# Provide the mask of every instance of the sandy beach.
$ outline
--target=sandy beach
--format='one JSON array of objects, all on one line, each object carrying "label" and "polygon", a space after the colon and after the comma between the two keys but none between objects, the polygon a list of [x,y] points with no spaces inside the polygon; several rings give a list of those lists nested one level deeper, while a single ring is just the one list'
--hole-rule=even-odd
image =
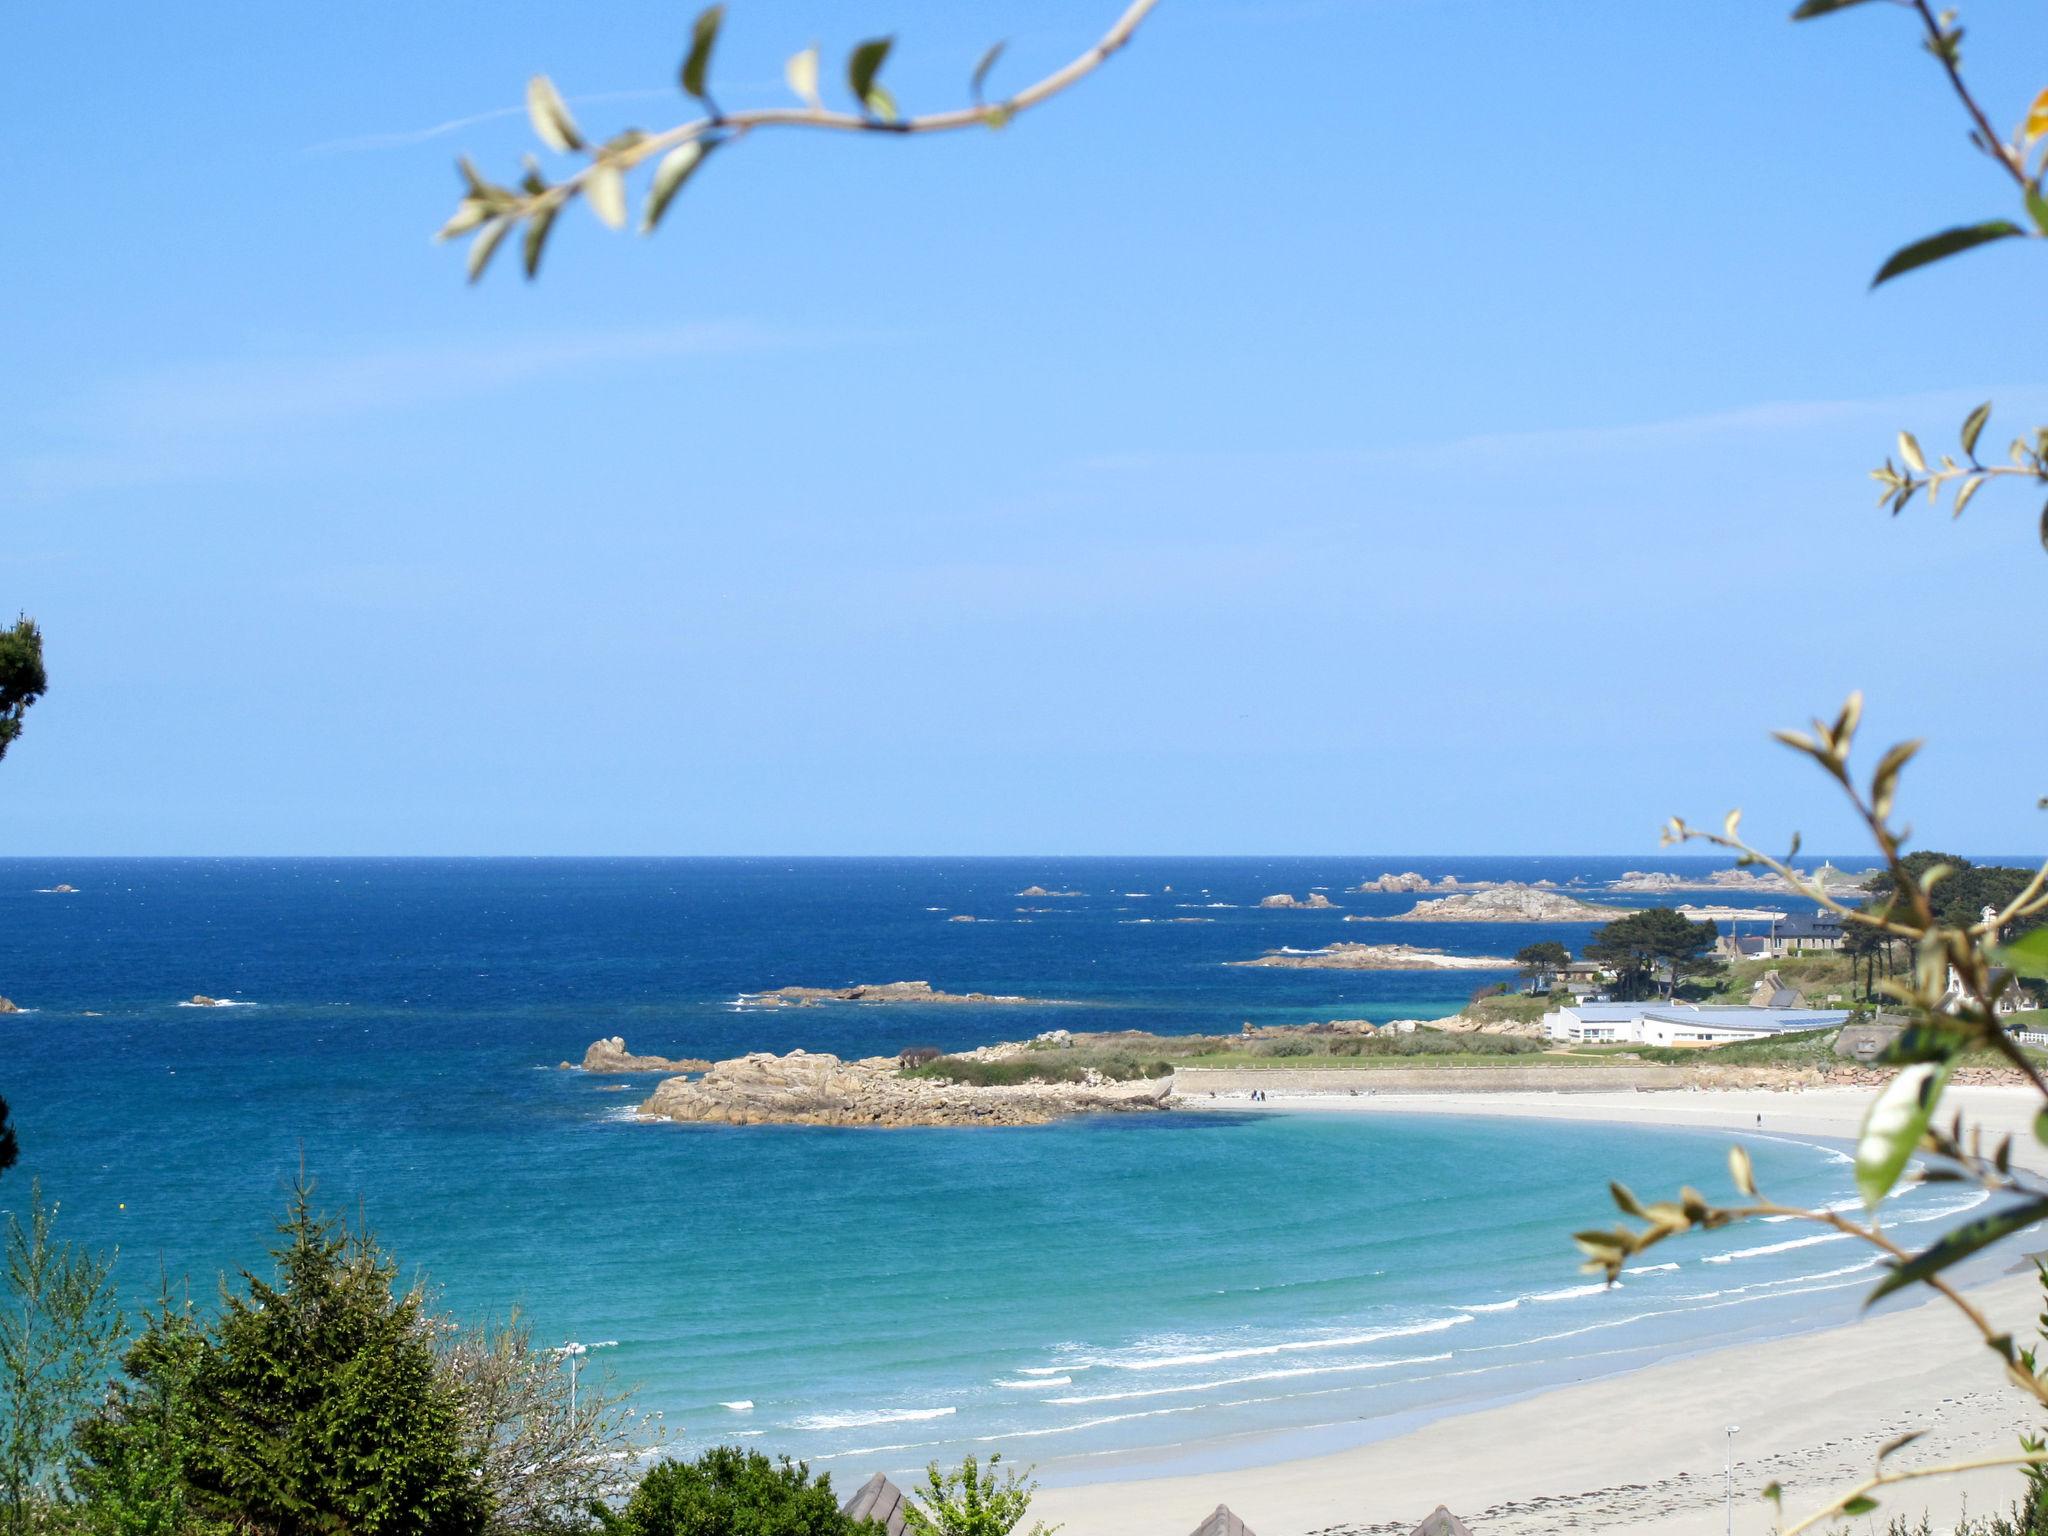
[{"label": "sandy beach", "polygon": [[[1217,1503],[1228,1503],[1259,1536],[1402,1536],[1439,1503],[1447,1504],[1481,1536],[1528,1536],[1567,1531],[1703,1536],[1724,1530],[1724,1426],[1736,1424],[1733,1531],[1765,1536],[1776,1524],[1759,1491],[1774,1479],[1785,1486],[1787,1517],[1801,1514],[1867,1473],[1879,1445],[1913,1429],[1926,1435],[1891,1462],[1899,1467],[2009,1449],[2028,1420],[2019,1397],[1966,1323],[1945,1303],[1902,1304],[1862,1322],[1775,1341],[1744,1344],[1440,1420],[1412,1432],[1332,1454],[1239,1470],[1048,1489],[1038,1511],[1073,1536],[1186,1536]],[[1871,1093],[1847,1088],[1774,1092],[1685,1090],[1653,1093],[1416,1094],[1267,1100],[1258,1108],[1275,1113],[1514,1115],[1602,1123],[1751,1129],[1847,1138],[1854,1135]],[[1926,1510],[1943,1531],[1962,1509],[2002,1510],[2018,1488],[2017,1474],[1998,1472],[1917,1484],[1891,1494],[1877,1520]],[[2027,1127],[2038,1101],[2022,1088],[1953,1089],[1947,1103],[2038,1156]],[[2027,1336],[2041,1299],[2031,1274],[2013,1274],[1972,1292],[1992,1316]],[[1243,1100],[1217,1099],[1212,1107],[1243,1111]]]}]

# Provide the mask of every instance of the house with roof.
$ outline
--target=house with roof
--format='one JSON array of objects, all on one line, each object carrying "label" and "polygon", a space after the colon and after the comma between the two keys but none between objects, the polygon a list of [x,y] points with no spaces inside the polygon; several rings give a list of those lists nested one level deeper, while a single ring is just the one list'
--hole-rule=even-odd
[{"label": "house with roof", "polygon": [[1773,923],[1769,930],[1770,953],[1774,958],[1803,953],[1839,951],[1844,945],[1843,920],[1838,913],[1818,909],[1813,913],[1789,915]]},{"label": "house with roof", "polygon": [[1849,1019],[1848,1010],[1763,1007],[1748,1005],[1696,1005],[1652,1000],[1633,1003],[1577,1003],[1547,1012],[1542,1021],[1547,1038],[1558,1043],[1625,1043],[1667,1047],[1706,1048],[1837,1026]]}]

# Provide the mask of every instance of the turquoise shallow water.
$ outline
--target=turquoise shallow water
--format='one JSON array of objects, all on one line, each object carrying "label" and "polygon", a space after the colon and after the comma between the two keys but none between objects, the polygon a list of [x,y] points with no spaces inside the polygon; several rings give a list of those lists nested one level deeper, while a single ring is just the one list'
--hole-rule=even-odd
[{"label": "turquoise shallow water", "polygon": [[[690,1445],[737,1437],[857,1477],[975,1448],[1041,1462],[1053,1478],[1284,1454],[1364,1438],[1430,1415],[1696,1348],[1848,1318],[1871,1277],[1860,1252],[1791,1227],[1755,1227],[1687,1241],[1608,1292],[1577,1275],[1566,1233],[1610,1218],[1605,1180],[1725,1191],[1724,1135],[1444,1118],[1214,1114],[1090,1121],[1024,1130],[866,1132],[645,1125],[624,1113],[644,1090],[551,1069],[598,1034],[677,1055],[803,1045],[861,1055],[921,1040],[964,1046],[1047,1026],[1230,1029],[1240,1020],[1448,1011],[1480,977],[1244,971],[1221,961],[1361,933],[1476,951],[1503,944],[1503,930],[1343,925],[1342,914],[1256,912],[1248,902],[1418,862],[1370,860],[1238,862],[0,862],[1,989],[35,1011],[0,1020],[0,1085],[21,1125],[25,1165],[0,1186],[0,1206],[18,1207],[31,1174],[62,1200],[72,1234],[119,1246],[129,1294],[152,1294],[160,1267],[198,1280],[255,1259],[301,1154],[332,1204],[362,1207],[388,1243],[464,1312],[523,1308],[547,1337],[619,1341],[598,1358]],[[1081,998],[1085,1010],[731,1009],[740,988],[909,977],[949,987]],[[1851,1194],[1841,1151],[1766,1130],[1745,1138],[1774,1193],[1819,1203]],[[1426,872],[1600,878],[1617,861],[1436,861]],[[1901,1213],[1928,1232],[1969,1197],[1928,1190]],[[1200,901],[1211,925],[1137,924],[1167,899]],[[1047,914],[1010,894],[1033,882],[1092,893]],[[1409,898],[1338,896],[1349,910],[1401,911]],[[178,1008],[193,991],[238,998],[235,1009]],[[1007,921],[950,925],[962,909]],[[1553,931],[1508,929],[1509,948]]]}]

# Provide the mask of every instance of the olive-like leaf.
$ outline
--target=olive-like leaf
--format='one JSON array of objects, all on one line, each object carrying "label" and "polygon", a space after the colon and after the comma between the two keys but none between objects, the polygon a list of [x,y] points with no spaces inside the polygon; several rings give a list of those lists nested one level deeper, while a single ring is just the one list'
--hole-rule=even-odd
[{"label": "olive-like leaf", "polygon": [[1916,439],[1910,432],[1902,431],[1898,434],[1898,445],[1901,458],[1915,474],[1924,474],[1927,468],[1924,458]]},{"label": "olive-like leaf", "polygon": [[870,113],[884,122],[893,123],[899,120],[900,114],[893,96],[886,87],[878,83],[870,86],[864,103]]},{"label": "olive-like leaf", "polygon": [[1992,408],[1992,402],[1986,401],[1972,411],[1961,429],[1960,440],[1964,453],[1974,458],[1977,442],[1989,418]]},{"label": "olive-like leaf", "polygon": [[671,202],[701,163],[708,151],[704,141],[692,140],[668,152],[657,165],[642,225],[642,233],[651,233],[657,226]]},{"label": "olive-like leaf", "polygon": [[1878,1501],[1866,1495],[1857,1495],[1845,1501],[1840,1507],[1840,1513],[1852,1517],[1863,1515],[1875,1511],[1879,1506]]},{"label": "olive-like leaf", "polygon": [[467,256],[467,278],[473,284],[480,279],[511,225],[510,219],[501,218],[482,228],[470,244]]},{"label": "olive-like leaf", "polygon": [[537,274],[552,225],[559,212],[560,204],[551,203],[536,210],[529,216],[522,250],[524,271],[527,278],[532,280]]},{"label": "olive-like leaf", "polygon": [[623,177],[616,165],[602,163],[593,167],[586,180],[583,194],[593,211],[608,227],[616,230],[624,227],[627,214]]},{"label": "olive-like leaf", "polygon": [[2048,198],[2045,198],[2038,187],[2029,185],[2025,193],[2025,202],[2030,216],[2039,232],[2044,235],[2048,235]]},{"label": "olive-like leaf", "polygon": [[707,90],[707,76],[713,49],[725,16],[725,5],[715,3],[699,13],[693,26],[691,45],[679,73],[683,91],[711,106]]},{"label": "olive-like leaf", "polygon": [[2048,1197],[2036,1197],[1971,1221],[1949,1231],[1928,1248],[1904,1263],[1891,1261],[1890,1272],[1864,1301],[1866,1306],[1902,1288],[1931,1277],[2005,1237],[2048,1218]]},{"label": "olive-like leaf", "polygon": [[536,75],[528,82],[526,106],[533,128],[544,143],[558,152],[576,151],[583,147],[584,141],[562,98],[547,75]]},{"label": "olive-like leaf", "polygon": [[1855,1179],[1868,1207],[1874,1210],[1890,1192],[1925,1133],[1952,1068],[1948,1062],[1922,1062],[1903,1068],[1873,1102],[1863,1121],[1854,1155]]},{"label": "olive-like leaf", "polygon": [[849,57],[847,73],[848,84],[856,101],[867,108],[879,72],[893,46],[893,35],[866,41],[858,45]]},{"label": "olive-like leaf", "polygon": [[1736,1145],[1729,1148],[1728,1157],[1733,1182],[1740,1193],[1753,1198],[1758,1194],[1750,1155],[1743,1147]]},{"label": "olive-like leaf", "polygon": [[1902,247],[1885,262],[1872,281],[1873,288],[1906,272],[1990,242],[2023,235],[2024,231],[2008,220],[1996,219],[1973,225],[1956,227]]},{"label": "olive-like leaf", "polygon": [[824,105],[819,90],[819,50],[815,44],[789,57],[785,65],[785,78],[792,91],[814,111],[824,111]]},{"label": "olive-like leaf", "polygon": [[2023,138],[2029,141],[2048,134],[2048,89],[2043,89],[2032,102],[2021,129]]},{"label": "olive-like leaf", "polygon": [[1865,0],[1804,0],[1793,12],[1791,19],[1797,21],[1810,19],[1854,6],[1865,2]]},{"label": "olive-like leaf", "polygon": [[990,72],[1005,50],[1006,42],[998,41],[983,53],[972,74],[970,85],[971,94],[977,105],[983,101],[985,84]]}]

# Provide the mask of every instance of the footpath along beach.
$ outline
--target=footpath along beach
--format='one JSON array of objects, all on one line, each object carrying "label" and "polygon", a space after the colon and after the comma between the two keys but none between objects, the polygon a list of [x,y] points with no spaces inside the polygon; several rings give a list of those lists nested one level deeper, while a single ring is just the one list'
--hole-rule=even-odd
[{"label": "footpath along beach", "polygon": [[[1868,1474],[1879,1445],[1912,1429],[1927,1434],[1893,1461],[1899,1467],[2012,1448],[2028,1420],[1994,1359],[1948,1304],[1904,1304],[1853,1325],[1777,1340],[1733,1346],[1435,1421],[1413,1431],[1329,1454],[1216,1473],[1054,1487],[1040,1495],[1041,1512],[1072,1536],[1183,1536],[1221,1501],[1261,1536],[1362,1536],[1405,1532],[1440,1502],[1448,1505],[1483,1536],[1542,1536],[1569,1531],[1701,1536],[1724,1531],[1725,1426],[1736,1424],[1733,1529],[1740,1536],[1767,1536],[1775,1522],[1759,1491],[1774,1479],[1785,1487],[1787,1514],[1793,1517]],[[1741,1129],[1805,1136],[1852,1138],[1869,1099],[1868,1090],[1819,1088],[1788,1092],[1682,1090],[1656,1093],[1490,1094],[1459,1093],[1272,1098],[1257,1107],[1271,1113],[1508,1115],[1583,1122]],[[1886,1497],[1892,1514],[1928,1512],[1940,1531],[1963,1510],[2003,1510],[2019,1485],[2015,1473],[1995,1472],[1919,1483]],[[1953,1089],[1948,1101],[2040,1165],[2048,1156],[2030,1137],[2034,1095],[2020,1088]],[[2041,1304],[2032,1274],[2012,1274],[1971,1292],[1990,1315],[2026,1335]],[[1244,1113],[1245,1103],[1219,1098],[1214,1107]]]}]

